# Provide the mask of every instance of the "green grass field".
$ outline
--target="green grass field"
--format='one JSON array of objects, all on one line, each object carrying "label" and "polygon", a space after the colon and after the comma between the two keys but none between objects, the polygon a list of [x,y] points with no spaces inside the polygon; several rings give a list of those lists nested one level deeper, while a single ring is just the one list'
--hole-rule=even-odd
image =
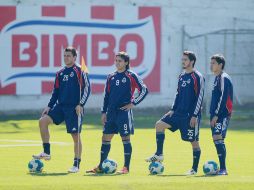
[{"label": "green grass field", "polygon": [[[44,162],[44,172],[37,174],[30,174],[27,168],[27,164],[33,154],[42,151],[38,126],[38,121],[32,116],[1,117],[0,123],[0,190],[9,189],[60,189],[90,189],[103,190],[107,189],[111,190],[122,189],[126,190],[133,189],[187,189],[226,190],[239,189],[249,190],[254,189],[254,129],[252,116],[240,116],[233,119],[226,139],[227,149],[227,163],[229,176],[219,176],[207,177],[203,175],[202,166],[206,160],[213,160],[218,161],[215,149],[212,140],[210,130],[207,124],[207,120],[204,121],[200,133],[200,141],[202,152],[199,171],[197,176],[188,177],[183,175],[191,166],[192,162],[192,157],[191,144],[181,141],[179,132],[174,133],[168,132],[166,135],[166,139],[164,147],[165,160],[164,162],[165,170],[162,175],[154,176],[150,176],[148,170],[148,164],[143,161],[155,151],[155,135],[153,127],[156,120],[161,116],[157,114],[136,114],[136,127],[135,134],[132,138],[133,149],[133,153],[131,165],[131,173],[125,176],[113,175],[86,175],[84,171],[97,165],[99,158],[102,131],[99,121],[99,115],[92,114],[88,114],[83,125],[82,140],[84,146],[81,167],[81,171],[77,174],[69,174],[65,171],[71,166],[73,158],[73,149],[71,137],[65,133],[65,129],[64,125],[50,127],[52,142],[62,142],[64,143],[52,144],[52,160],[48,162]],[[109,157],[116,160],[120,168],[123,164],[123,147],[119,136],[115,136],[112,143],[112,148]]]}]

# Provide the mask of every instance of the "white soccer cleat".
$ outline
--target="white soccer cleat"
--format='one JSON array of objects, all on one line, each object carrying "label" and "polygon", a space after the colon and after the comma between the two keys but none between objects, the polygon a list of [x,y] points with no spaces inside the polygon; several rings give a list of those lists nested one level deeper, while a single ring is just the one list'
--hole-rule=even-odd
[{"label": "white soccer cleat", "polygon": [[51,159],[51,156],[50,155],[43,152],[37,155],[33,155],[31,156],[35,159],[43,159],[47,161]]},{"label": "white soccer cleat", "polygon": [[192,169],[186,172],[187,177],[188,176],[196,175],[198,173],[193,169]]},{"label": "white soccer cleat", "polygon": [[144,160],[147,162],[157,162],[155,161],[163,162],[164,158],[164,156],[162,155],[159,156],[155,154],[154,155]]},{"label": "white soccer cleat", "polygon": [[79,172],[79,168],[75,166],[73,166],[67,171],[70,173],[75,173]]}]

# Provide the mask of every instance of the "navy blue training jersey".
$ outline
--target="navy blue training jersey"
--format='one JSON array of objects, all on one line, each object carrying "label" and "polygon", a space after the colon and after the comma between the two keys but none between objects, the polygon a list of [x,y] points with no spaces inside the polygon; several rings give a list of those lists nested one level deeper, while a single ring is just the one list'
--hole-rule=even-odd
[{"label": "navy blue training jersey", "polygon": [[[84,106],[90,94],[90,83],[88,78],[88,74],[82,72],[80,66],[75,65],[69,68],[65,67],[61,70],[56,73],[55,81],[52,96],[48,105],[51,109],[56,103],[58,103],[63,106],[75,106],[79,105]],[[80,84],[81,86],[81,97],[80,94]]]},{"label": "navy blue training jersey", "polygon": [[[109,75],[108,75],[105,87],[105,92],[104,101],[102,109],[102,113],[105,113],[109,110],[116,110],[130,103],[132,103],[135,105],[139,104],[145,97],[147,95],[148,91],[146,86],[138,75],[133,72],[129,70],[125,70],[127,71],[121,73],[115,72]],[[138,92],[138,94],[135,98],[134,93],[137,88]]]},{"label": "navy blue training jersey", "polygon": [[223,117],[230,116],[232,112],[233,106],[233,87],[230,76],[227,73],[223,72],[220,75],[216,76],[214,81],[212,93],[211,103],[210,107],[210,111],[211,117],[215,116],[219,116]]},{"label": "navy blue training jersey", "polygon": [[174,102],[173,101],[172,109],[175,113],[184,114],[196,117],[201,113],[201,108],[204,94],[204,90],[205,80],[201,73],[200,73],[196,70],[190,73],[188,73],[184,72],[180,74],[178,82],[178,86],[177,91]]}]

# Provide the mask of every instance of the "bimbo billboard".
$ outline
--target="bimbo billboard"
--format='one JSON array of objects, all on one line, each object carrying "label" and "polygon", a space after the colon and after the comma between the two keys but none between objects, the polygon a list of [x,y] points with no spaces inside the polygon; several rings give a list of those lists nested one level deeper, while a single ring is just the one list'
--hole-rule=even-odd
[{"label": "bimbo billboard", "polygon": [[121,51],[127,51],[131,58],[131,69],[141,76],[148,87],[150,92],[160,92],[160,88],[161,24],[161,9],[158,7],[144,7],[104,6],[94,6],[85,4],[81,6],[0,6],[0,27],[1,31],[0,36],[1,67],[0,72],[0,95],[39,95],[51,92],[53,85],[56,72],[64,66],[63,57],[63,51],[66,46],[70,45],[75,47],[78,51],[77,63],[80,63],[81,57],[84,57],[87,65],[92,86],[92,93],[102,93],[105,81],[107,75],[115,70],[114,61],[116,52]]}]

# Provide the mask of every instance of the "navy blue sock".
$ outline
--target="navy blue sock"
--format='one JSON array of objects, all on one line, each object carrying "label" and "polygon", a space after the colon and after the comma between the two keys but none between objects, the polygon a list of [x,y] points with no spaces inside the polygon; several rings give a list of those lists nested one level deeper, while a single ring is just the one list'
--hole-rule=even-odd
[{"label": "navy blue sock", "polygon": [[124,167],[127,167],[128,171],[129,169],[130,163],[132,151],[132,146],[130,142],[130,140],[123,140],[122,143],[123,141],[124,149]]},{"label": "navy blue sock", "polygon": [[218,141],[214,141],[218,156],[220,164],[220,169],[224,170],[225,168],[226,170],[226,162],[225,164],[226,156],[226,148],[223,140],[216,140]]},{"label": "navy blue sock", "polygon": [[105,159],[107,159],[111,146],[111,142],[109,141],[103,141],[101,147],[101,156],[99,166],[100,169],[102,165],[102,164]]},{"label": "navy blue sock", "polygon": [[79,168],[81,160],[82,159],[77,158],[74,158],[74,161],[73,166],[75,166]]},{"label": "navy blue sock", "polygon": [[50,143],[43,143],[44,154],[45,153],[49,155],[50,155]]},{"label": "navy blue sock", "polygon": [[156,132],[156,138],[157,146],[157,150],[155,154],[158,155],[158,156],[163,154],[163,146],[165,137],[165,133],[163,132]]},{"label": "navy blue sock", "polygon": [[192,169],[196,171],[197,173],[198,167],[198,166],[200,158],[201,152],[200,148],[195,148],[197,149],[193,149],[193,162]]}]

